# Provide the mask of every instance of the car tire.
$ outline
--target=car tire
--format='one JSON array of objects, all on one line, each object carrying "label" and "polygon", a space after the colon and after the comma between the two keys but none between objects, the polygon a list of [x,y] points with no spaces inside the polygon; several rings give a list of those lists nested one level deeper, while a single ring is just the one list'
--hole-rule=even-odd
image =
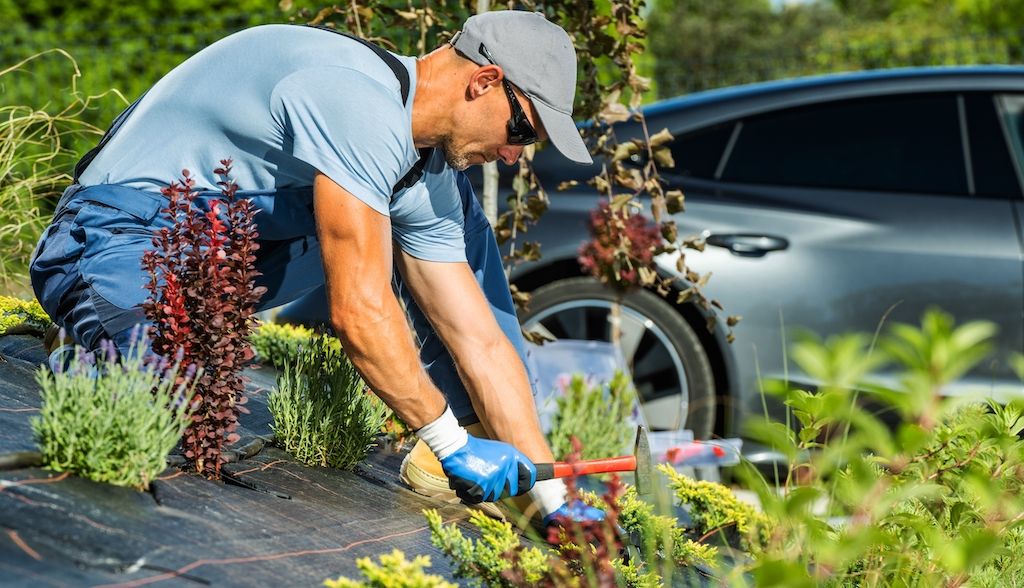
[{"label": "car tire", "polygon": [[[625,296],[621,312],[622,336],[620,347],[629,366],[648,421],[652,429],[668,430],[681,428],[692,430],[697,438],[709,438],[714,428],[716,395],[713,374],[709,359],[697,335],[684,318],[666,300],[647,290],[638,290]],[[526,331],[535,331],[559,338],[610,341],[611,328],[609,319],[615,296],[611,289],[590,278],[569,278],[550,283],[534,290],[527,311],[520,314],[520,321]]]}]

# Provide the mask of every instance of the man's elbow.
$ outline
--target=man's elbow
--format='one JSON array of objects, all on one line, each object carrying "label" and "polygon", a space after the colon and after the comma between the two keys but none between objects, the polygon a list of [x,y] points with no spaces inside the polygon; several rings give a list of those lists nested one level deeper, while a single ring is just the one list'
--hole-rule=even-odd
[{"label": "man's elbow", "polygon": [[379,335],[383,324],[387,323],[391,317],[388,310],[378,306],[359,305],[332,309],[331,314],[331,324],[336,334],[346,348],[360,349],[372,338]]}]

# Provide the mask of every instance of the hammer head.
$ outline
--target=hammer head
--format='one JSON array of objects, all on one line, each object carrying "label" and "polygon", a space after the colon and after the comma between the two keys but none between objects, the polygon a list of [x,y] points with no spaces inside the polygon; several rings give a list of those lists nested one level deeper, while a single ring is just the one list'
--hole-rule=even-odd
[{"label": "hammer head", "polygon": [[654,472],[651,453],[647,437],[646,432],[643,426],[638,426],[636,440],[634,446],[634,455],[636,459],[635,482],[635,487],[640,498],[646,501],[651,502],[654,496]]}]

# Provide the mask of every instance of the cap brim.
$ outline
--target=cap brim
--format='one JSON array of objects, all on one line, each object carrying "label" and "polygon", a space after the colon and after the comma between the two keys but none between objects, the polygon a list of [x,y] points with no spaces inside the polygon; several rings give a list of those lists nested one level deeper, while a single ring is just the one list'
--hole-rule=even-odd
[{"label": "cap brim", "polygon": [[583,165],[588,165],[594,162],[571,116],[560,112],[546,105],[539,100],[533,99],[532,104],[542,123],[550,141],[560,153],[573,162]]}]

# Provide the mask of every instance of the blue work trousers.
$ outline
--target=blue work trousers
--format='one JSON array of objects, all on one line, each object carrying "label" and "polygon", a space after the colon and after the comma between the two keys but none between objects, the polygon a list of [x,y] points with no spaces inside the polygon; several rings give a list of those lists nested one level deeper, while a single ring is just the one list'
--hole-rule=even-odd
[{"label": "blue work trousers", "polygon": [[[123,354],[129,347],[134,326],[148,323],[140,306],[149,294],[144,287],[149,278],[140,263],[144,251],[152,248],[152,233],[170,222],[160,210],[168,205],[165,196],[116,185],[76,186],[68,187],[60,201],[52,223],[42,235],[34,253],[30,269],[32,288],[44,309],[79,345],[96,350],[104,339],[113,341]],[[268,289],[258,306],[259,311],[275,307],[323,289],[324,275],[313,215],[311,190],[290,193],[238,193],[251,199],[261,211],[256,218],[260,244],[256,265],[262,274],[256,283]],[[525,348],[494,235],[471,190],[463,190],[466,256],[498,323],[525,363]],[[478,420],[450,355],[396,272],[395,291],[404,300],[421,347],[421,360],[436,385],[441,389],[459,420],[465,424]],[[282,218],[274,215],[274,197],[305,198],[308,214]],[[219,193],[199,194],[195,203],[203,210]]]}]

